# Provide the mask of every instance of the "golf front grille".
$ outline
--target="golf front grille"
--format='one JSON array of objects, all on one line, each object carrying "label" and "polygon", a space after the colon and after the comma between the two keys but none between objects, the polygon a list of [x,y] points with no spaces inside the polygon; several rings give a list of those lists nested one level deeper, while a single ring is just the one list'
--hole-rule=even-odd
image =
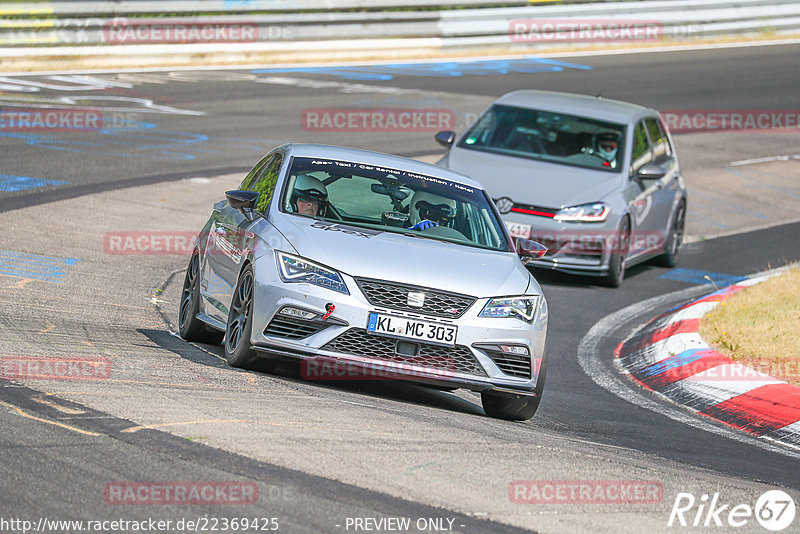
[{"label": "golf front grille", "polygon": [[[372,334],[363,329],[352,328],[330,341],[321,348],[325,350],[390,362],[414,365],[421,367],[480,376],[488,376],[468,347],[458,345],[449,347],[395,339]],[[416,355],[399,354],[398,349],[398,343],[411,344],[418,346]]]},{"label": "golf front grille", "polygon": [[[359,278],[355,280],[371,305],[446,318],[457,318],[462,316],[475,301],[476,297],[432,289],[372,279]],[[409,306],[409,293],[424,293],[424,303],[420,306]]]}]

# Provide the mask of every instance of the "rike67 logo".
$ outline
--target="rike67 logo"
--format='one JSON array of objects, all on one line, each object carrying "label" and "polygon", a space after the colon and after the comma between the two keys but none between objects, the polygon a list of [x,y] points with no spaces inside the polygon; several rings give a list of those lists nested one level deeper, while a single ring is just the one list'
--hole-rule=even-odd
[{"label": "rike67 logo", "polygon": [[678,493],[672,508],[667,525],[671,527],[715,527],[734,528],[747,526],[754,519],[765,529],[775,532],[783,530],[792,525],[795,517],[796,507],[793,498],[782,490],[770,490],[761,495],[756,501],[754,507],[746,503],[735,504],[725,503],[720,499],[719,493],[710,494],[704,494],[697,500],[693,494],[687,493]]}]

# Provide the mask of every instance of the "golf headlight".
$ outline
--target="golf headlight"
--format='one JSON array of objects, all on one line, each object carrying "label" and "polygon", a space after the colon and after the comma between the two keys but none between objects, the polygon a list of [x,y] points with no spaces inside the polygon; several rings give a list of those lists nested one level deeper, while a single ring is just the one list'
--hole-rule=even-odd
[{"label": "golf headlight", "polygon": [[554,221],[565,222],[600,222],[605,221],[610,211],[610,207],[601,202],[563,208],[554,217]]},{"label": "golf headlight", "polygon": [[282,281],[288,283],[307,283],[323,287],[349,295],[349,292],[340,273],[310,261],[301,257],[278,251],[276,252],[279,274]]},{"label": "golf headlight", "polygon": [[516,317],[528,322],[532,321],[536,314],[537,307],[539,296],[527,296],[496,298],[490,299],[478,316],[494,318],[511,317]]}]

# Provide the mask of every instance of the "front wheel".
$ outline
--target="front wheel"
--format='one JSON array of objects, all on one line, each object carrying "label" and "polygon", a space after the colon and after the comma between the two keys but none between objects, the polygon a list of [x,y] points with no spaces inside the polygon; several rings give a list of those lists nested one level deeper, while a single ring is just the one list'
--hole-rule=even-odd
[{"label": "front wheel", "polygon": [[540,403],[541,396],[532,397],[523,395],[502,394],[484,390],[481,394],[483,409],[488,416],[501,419],[517,421],[522,421],[529,420],[536,412]]},{"label": "front wheel", "polygon": [[682,201],[677,209],[674,221],[669,234],[665,242],[664,253],[656,258],[655,263],[662,266],[671,268],[676,266],[678,261],[679,249],[682,244],[685,226],[685,205]]},{"label": "front wheel", "polygon": [[630,239],[630,225],[627,218],[625,218],[619,228],[611,248],[609,263],[608,273],[601,279],[604,285],[614,288],[618,288],[621,284],[624,278],[626,269],[626,260]]},{"label": "front wheel", "polygon": [[226,359],[232,367],[249,368],[256,358],[255,352],[251,347],[252,314],[254,287],[254,276],[252,266],[248,264],[240,274],[233,296],[226,329],[224,346]]},{"label": "front wheel", "polygon": [[218,345],[222,342],[223,333],[210,328],[197,318],[200,302],[199,279],[199,268],[200,258],[199,253],[196,249],[192,255],[185,277],[179,309],[179,333],[184,340]]}]

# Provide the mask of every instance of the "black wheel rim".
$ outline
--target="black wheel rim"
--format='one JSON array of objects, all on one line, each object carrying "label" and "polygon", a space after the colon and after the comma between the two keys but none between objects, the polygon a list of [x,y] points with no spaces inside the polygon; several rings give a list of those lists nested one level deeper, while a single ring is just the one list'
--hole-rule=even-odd
[{"label": "black wheel rim", "polygon": [[190,262],[186,275],[182,293],[179,316],[179,323],[182,328],[189,319],[194,303],[195,283],[196,285],[199,269],[199,254],[194,254]]},{"label": "black wheel rim", "polygon": [[241,277],[237,286],[231,306],[230,317],[228,324],[226,335],[226,348],[228,353],[234,353],[241,343],[243,334],[249,320],[250,306],[252,300],[253,286],[253,277],[252,272],[248,270]]},{"label": "black wheel rim", "polygon": [[683,238],[684,230],[685,212],[685,208],[681,206],[677,215],[673,231],[672,240],[670,248],[670,255],[677,256],[678,251]]},{"label": "black wheel rim", "polygon": [[626,222],[621,229],[619,243],[620,248],[619,253],[619,260],[616,275],[616,279],[621,282],[624,277],[626,266],[626,258],[629,246],[630,236],[630,231],[628,223]]}]

